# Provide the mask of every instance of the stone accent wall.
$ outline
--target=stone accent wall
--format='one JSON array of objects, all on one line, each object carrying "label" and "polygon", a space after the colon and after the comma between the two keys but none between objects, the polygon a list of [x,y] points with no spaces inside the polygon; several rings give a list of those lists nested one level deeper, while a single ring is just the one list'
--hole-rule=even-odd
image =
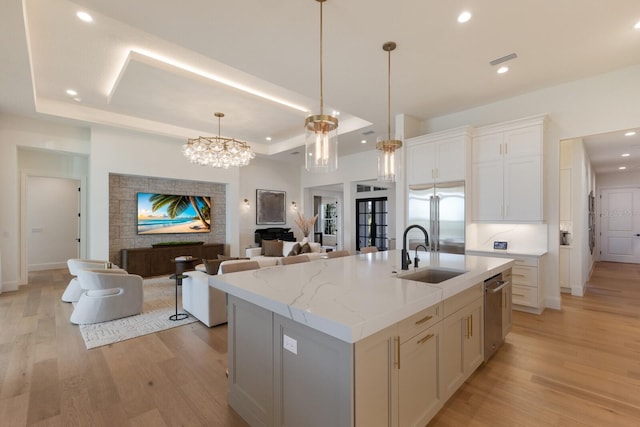
[{"label": "stone accent wall", "polygon": [[[109,174],[109,260],[120,266],[120,249],[129,248],[149,247],[155,243],[170,241],[203,241],[207,243],[226,243],[226,184],[127,175]],[[210,233],[179,234],[137,235],[137,192],[172,194],[185,194],[211,197],[211,229]]]}]

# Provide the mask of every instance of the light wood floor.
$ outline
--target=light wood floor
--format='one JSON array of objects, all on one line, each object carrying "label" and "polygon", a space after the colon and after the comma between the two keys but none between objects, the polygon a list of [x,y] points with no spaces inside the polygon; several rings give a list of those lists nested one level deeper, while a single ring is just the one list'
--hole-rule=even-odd
[{"label": "light wood floor", "polygon": [[428,426],[640,426],[640,265],[608,263],[603,262],[597,264],[584,297],[562,296],[562,311],[546,310],[540,317],[514,311],[514,326],[503,347],[487,364],[480,367],[431,422]]},{"label": "light wood floor", "polygon": [[[69,278],[66,271],[50,271],[31,275],[29,284],[17,292],[0,294],[0,426],[246,426],[226,402],[226,327],[207,328],[197,323],[87,351],[77,328],[68,321],[73,307],[59,300]],[[486,364],[482,366],[452,398],[428,426],[640,426],[640,265],[598,263],[585,297],[563,296],[563,311],[547,310],[540,316],[514,312],[514,329],[502,349]]]}]

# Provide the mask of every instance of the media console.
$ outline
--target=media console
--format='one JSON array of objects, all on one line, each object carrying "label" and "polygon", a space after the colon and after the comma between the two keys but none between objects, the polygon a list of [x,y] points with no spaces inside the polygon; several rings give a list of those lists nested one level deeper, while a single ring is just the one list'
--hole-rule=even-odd
[{"label": "media console", "polygon": [[139,275],[145,277],[156,276],[175,273],[176,265],[171,261],[180,256],[190,256],[202,259],[216,259],[218,254],[224,254],[224,244],[216,243],[212,244],[185,245],[150,248],[140,248],[122,249],[120,254],[121,258],[121,267],[129,273]]}]

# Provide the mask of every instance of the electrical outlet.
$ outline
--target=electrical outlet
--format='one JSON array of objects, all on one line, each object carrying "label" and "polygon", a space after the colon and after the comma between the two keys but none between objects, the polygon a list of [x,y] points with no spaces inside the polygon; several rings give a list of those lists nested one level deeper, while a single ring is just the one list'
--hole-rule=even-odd
[{"label": "electrical outlet", "polygon": [[283,348],[288,351],[292,353],[297,355],[297,340],[294,339],[286,335],[283,335]]}]

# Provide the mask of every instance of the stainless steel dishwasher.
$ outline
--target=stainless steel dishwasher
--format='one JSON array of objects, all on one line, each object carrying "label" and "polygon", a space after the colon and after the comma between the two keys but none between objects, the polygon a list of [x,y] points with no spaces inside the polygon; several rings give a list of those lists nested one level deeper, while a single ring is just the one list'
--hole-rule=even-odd
[{"label": "stainless steel dishwasher", "polygon": [[497,350],[503,343],[502,332],[503,300],[502,302],[503,295],[510,296],[510,292],[503,292],[504,288],[509,289],[511,285],[510,281],[502,281],[502,274],[498,274],[484,281],[485,302],[484,309],[484,361],[486,362]]}]

